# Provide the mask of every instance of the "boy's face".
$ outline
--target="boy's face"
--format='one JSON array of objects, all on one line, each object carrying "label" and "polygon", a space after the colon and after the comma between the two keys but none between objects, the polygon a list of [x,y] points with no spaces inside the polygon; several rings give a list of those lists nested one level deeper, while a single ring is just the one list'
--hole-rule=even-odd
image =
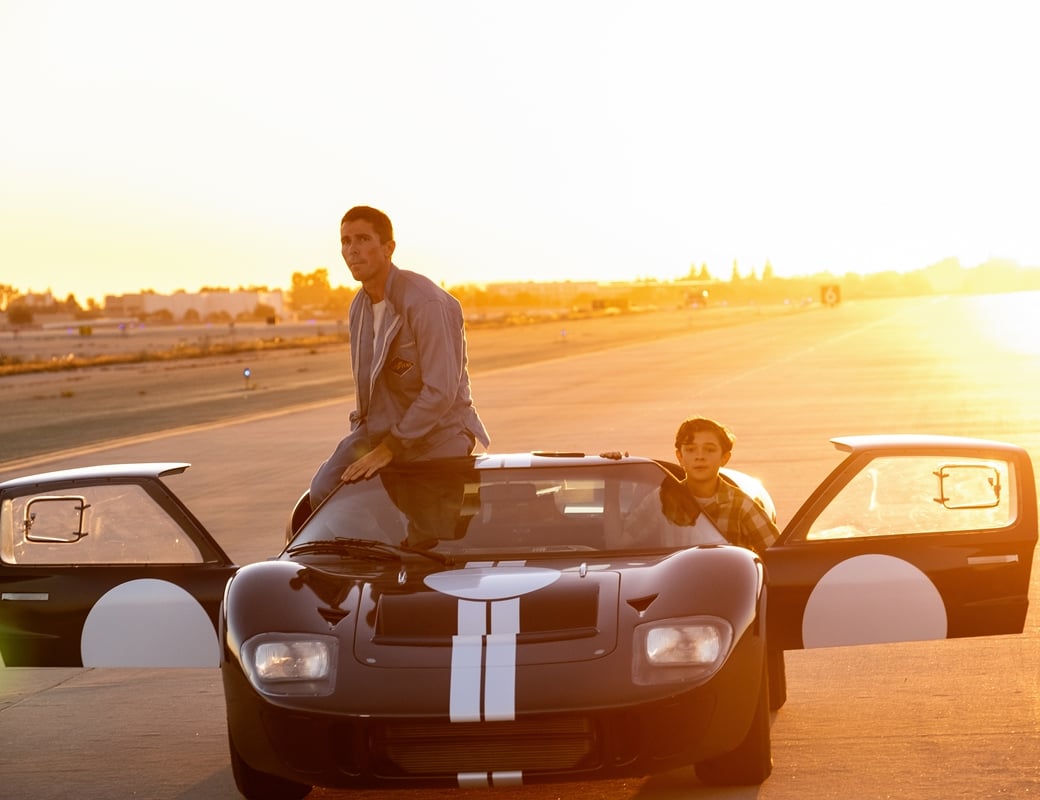
[{"label": "boy's face", "polygon": [[732,451],[724,451],[716,435],[710,432],[694,432],[692,441],[682,444],[676,452],[677,461],[682,466],[689,480],[696,482],[708,481],[712,480],[717,476],[719,469],[729,461]]}]

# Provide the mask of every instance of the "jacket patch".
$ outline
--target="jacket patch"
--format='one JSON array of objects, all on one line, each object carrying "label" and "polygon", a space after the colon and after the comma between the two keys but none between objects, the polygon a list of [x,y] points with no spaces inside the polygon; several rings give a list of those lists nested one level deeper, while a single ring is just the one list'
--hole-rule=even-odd
[{"label": "jacket patch", "polygon": [[415,363],[399,357],[395,357],[388,365],[388,369],[396,375],[400,377],[412,369]]}]

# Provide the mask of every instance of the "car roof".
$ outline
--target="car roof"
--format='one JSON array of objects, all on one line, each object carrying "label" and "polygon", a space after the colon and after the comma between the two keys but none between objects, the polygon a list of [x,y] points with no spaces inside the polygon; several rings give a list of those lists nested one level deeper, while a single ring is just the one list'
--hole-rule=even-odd
[{"label": "car roof", "polygon": [[987,439],[944,435],[914,434],[872,434],[835,437],[830,440],[838,450],[852,453],[866,450],[915,451],[928,451],[933,449],[972,451],[985,450],[1001,452],[1023,452],[1023,448],[1014,444]]},{"label": "car roof", "polygon": [[558,451],[535,451],[526,453],[480,454],[475,457],[474,466],[479,469],[514,468],[560,466],[572,466],[596,464],[616,464],[620,462],[650,462],[654,459],[638,457],[627,457],[620,459],[603,458],[597,455],[593,456],[578,452]]},{"label": "car roof", "polygon": [[145,463],[110,464],[68,469],[18,477],[0,483],[1,490],[43,482],[122,478],[130,479],[149,478],[158,478],[183,472],[192,465],[184,462],[149,462]]}]

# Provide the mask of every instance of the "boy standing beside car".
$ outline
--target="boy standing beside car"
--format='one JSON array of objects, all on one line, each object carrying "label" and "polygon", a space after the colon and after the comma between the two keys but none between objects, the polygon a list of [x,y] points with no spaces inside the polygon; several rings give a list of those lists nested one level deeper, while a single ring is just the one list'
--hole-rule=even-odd
[{"label": "boy standing beside car", "polygon": [[[675,435],[675,455],[686,476],[677,484],[670,484],[684,496],[673,497],[674,492],[662,491],[661,502],[665,515],[671,519],[677,517],[674,509],[683,508],[684,525],[695,524],[697,508],[704,513],[729,543],[751,549],[760,556],[778,539],[779,532],[769,513],[720,471],[730,459],[735,438],[729,429],[712,419],[696,416],[682,421]],[[617,459],[623,457],[619,451],[603,452],[602,457]],[[690,496],[696,502],[690,515]]]},{"label": "boy standing beside car", "polygon": [[675,437],[676,457],[686,476],[682,483],[691,493],[705,513],[729,542],[755,551],[760,556],[764,556],[766,549],[776,541],[779,531],[765,509],[728,479],[720,470],[730,459],[735,438],[729,429],[714,420],[703,417],[691,417],[680,424]]}]

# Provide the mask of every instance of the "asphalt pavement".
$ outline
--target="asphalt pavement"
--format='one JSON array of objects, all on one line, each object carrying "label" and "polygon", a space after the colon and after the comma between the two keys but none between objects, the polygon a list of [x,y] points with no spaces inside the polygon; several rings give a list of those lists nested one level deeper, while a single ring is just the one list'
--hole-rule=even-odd
[{"label": "asphalt pavement", "polygon": [[[481,409],[499,451],[545,448],[588,450],[620,449],[667,456],[675,422],[696,411],[727,420],[739,439],[732,465],[764,478],[785,521],[836,461],[829,436],[871,432],[945,432],[1005,439],[1025,445],[1040,464],[1040,433],[1034,402],[1040,387],[1040,337],[1029,333],[1010,343],[996,343],[984,320],[1000,319],[1000,310],[968,299],[852,307],[715,334],[706,332],[487,374],[476,386]],[[1040,638],[1035,567],[1032,607],[1022,636],[805,651],[788,654],[789,703],[773,718],[774,774],[761,788],[710,790],[695,784],[687,773],[579,787],[588,800],[803,799],[941,800],[1040,797]],[[228,759],[219,670],[7,669],[0,669],[0,797],[23,800],[142,797],[217,800],[237,797]],[[159,436],[58,459],[62,466],[120,460],[185,459],[196,465],[171,483],[239,563],[266,557],[278,548],[286,511],[342,423],[344,403]],[[545,800],[574,796],[576,787],[528,788],[513,791],[398,793],[395,798],[471,798]],[[378,798],[386,793],[314,791],[314,798]]]}]

